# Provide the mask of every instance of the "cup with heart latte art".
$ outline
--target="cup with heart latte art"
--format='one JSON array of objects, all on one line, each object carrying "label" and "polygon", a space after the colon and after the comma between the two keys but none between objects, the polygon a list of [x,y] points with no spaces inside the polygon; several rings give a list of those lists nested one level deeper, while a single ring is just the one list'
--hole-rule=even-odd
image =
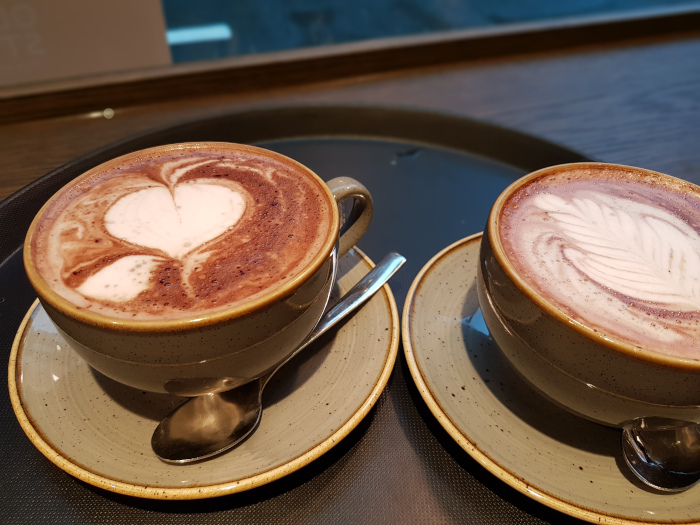
[{"label": "cup with heart latte art", "polygon": [[635,417],[658,416],[700,422],[700,186],[645,169],[602,163],[583,163],[548,167],[526,176],[508,187],[493,205],[482,240],[477,288],[484,319],[498,346],[516,370],[544,396],[576,414],[609,426],[619,426]]},{"label": "cup with heart latte art", "polygon": [[[167,145],[131,153],[99,165],[70,182],[48,201],[35,218],[24,242],[24,261],[27,274],[47,314],[72,347],[93,368],[116,381],[148,391],[196,395],[228,389],[257,378],[285,359],[313,329],[324,311],[334,282],[336,260],[356,243],[368,227],[373,211],[371,195],[358,181],[344,177],[324,183],[315,173],[292,159],[264,149],[230,143],[202,142]],[[353,210],[340,235],[339,201],[353,198]]]}]

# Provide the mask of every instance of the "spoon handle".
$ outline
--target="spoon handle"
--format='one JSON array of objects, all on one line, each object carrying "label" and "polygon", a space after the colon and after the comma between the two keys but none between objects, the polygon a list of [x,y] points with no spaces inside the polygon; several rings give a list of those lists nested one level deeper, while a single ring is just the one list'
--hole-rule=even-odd
[{"label": "spoon handle", "polygon": [[395,252],[390,252],[368,273],[345,294],[342,299],[325,313],[314,330],[304,342],[304,346],[308,345],[324,334],[333,326],[373,296],[405,262],[406,258]]},{"label": "spoon handle", "polygon": [[406,261],[405,257],[395,252],[390,252],[371,270],[346,293],[335,305],[325,312],[313,331],[309,334],[302,344],[278,366],[259,379],[264,386],[274,374],[278,370],[309,345],[324,334],[337,323],[354,311],[376,293]]}]

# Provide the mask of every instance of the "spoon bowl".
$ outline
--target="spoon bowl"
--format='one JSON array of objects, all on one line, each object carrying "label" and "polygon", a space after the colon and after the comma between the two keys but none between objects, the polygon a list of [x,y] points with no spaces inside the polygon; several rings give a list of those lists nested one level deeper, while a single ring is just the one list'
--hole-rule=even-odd
[{"label": "spoon bowl", "polygon": [[631,420],[623,425],[622,434],[622,448],[625,461],[634,474],[643,482],[654,489],[667,492],[677,492],[689,489],[700,481],[700,424],[667,418],[650,417]]},{"label": "spoon bowl", "polygon": [[325,313],[315,328],[300,346],[275,368],[257,379],[230,390],[193,397],[179,406],[163,419],[156,429],[151,440],[152,449],[159,458],[167,463],[182,464],[211,458],[234,447],[248,437],[258,426],[262,416],[262,397],[265,386],[276,372],[297,354],[357,309],[376,293],[405,262],[405,258],[397,253],[390,253],[354,286],[331,308]]}]

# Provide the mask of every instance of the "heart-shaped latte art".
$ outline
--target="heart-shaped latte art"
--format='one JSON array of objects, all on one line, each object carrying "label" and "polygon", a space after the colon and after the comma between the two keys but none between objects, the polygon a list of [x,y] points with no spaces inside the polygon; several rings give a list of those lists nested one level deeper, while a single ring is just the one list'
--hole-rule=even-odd
[{"label": "heart-shaped latte art", "polygon": [[119,199],[105,214],[105,225],[108,232],[115,237],[136,245],[162,251],[174,258],[181,259],[187,254],[221,235],[238,222],[245,209],[245,199],[239,192],[219,184],[194,182],[175,185],[172,192],[165,186],[155,186],[129,194]]}]

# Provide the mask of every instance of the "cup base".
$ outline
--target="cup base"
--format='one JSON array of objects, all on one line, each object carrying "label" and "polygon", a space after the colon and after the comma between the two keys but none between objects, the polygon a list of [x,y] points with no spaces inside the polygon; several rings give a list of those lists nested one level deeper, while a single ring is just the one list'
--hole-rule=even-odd
[{"label": "cup base", "polygon": [[570,376],[537,353],[511,330],[495,309],[490,295],[486,289],[480,270],[477,280],[477,290],[481,309],[486,325],[502,355],[520,377],[536,392],[549,401],[573,414],[599,424],[617,428],[622,428],[626,422],[639,417],[655,416],[696,422],[700,422],[700,406],[692,406],[682,407],[647,403],[620,396]]}]

